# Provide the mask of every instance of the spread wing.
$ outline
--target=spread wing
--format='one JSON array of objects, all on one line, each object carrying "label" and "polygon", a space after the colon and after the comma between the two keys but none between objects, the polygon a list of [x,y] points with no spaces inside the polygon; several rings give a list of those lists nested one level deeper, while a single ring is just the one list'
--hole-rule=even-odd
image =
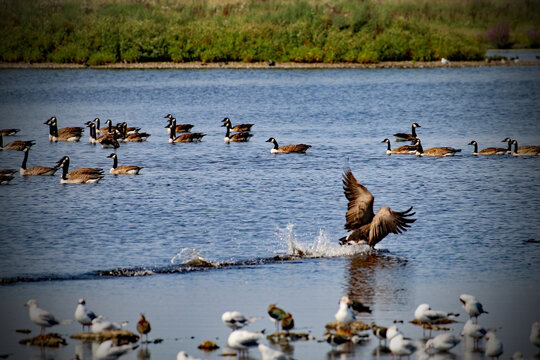
[{"label": "spread wing", "polygon": [[373,219],[370,226],[369,239],[368,241],[370,246],[373,246],[380,241],[387,235],[391,233],[397,234],[407,230],[411,226],[408,224],[415,222],[416,219],[408,218],[416,213],[411,213],[412,207],[403,212],[396,212],[386,206],[382,206]]},{"label": "spread wing", "polygon": [[373,204],[374,198],[367,188],[366,188],[357,181],[350,169],[346,168],[344,172],[343,177],[343,187],[346,198],[349,200],[348,206],[348,210],[346,214],[346,220],[345,229],[349,230],[353,230],[363,225],[368,224],[371,222],[374,216],[373,209]]}]

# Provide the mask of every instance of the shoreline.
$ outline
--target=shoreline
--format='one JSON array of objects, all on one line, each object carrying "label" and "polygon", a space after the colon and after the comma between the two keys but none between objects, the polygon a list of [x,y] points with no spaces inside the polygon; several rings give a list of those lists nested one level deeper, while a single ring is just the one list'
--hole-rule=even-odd
[{"label": "shoreline", "polygon": [[484,61],[456,61],[449,64],[444,64],[438,61],[434,62],[420,62],[406,61],[373,63],[369,64],[351,63],[303,63],[287,62],[270,65],[266,62],[249,63],[241,62],[217,62],[213,63],[195,62],[180,63],[168,62],[122,63],[90,66],[85,64],[45,63],[0,63],[0,69],[84,69],[88,68],[93,69],[350,69],[368,69],[391,68],[442,68],[449,67],[453,68],[474,67],[499,66],[540,66],[540,61],[523,61],[515,62],[507,60],[490,61],[486,60]]}]

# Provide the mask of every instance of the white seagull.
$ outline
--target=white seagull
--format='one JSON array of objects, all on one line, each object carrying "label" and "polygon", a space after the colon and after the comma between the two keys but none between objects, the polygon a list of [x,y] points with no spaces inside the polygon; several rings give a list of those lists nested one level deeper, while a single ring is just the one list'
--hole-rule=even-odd
[{"label": "white seagull", "polygon": [[416,308],[414,315],[416,320],[422,323],[435,323],[440,320],[447,320],[449,316],[457,316],[460,314],[449,313],[441,311],[432,310],[429,304],[421,304]]},{"label": "white seagull", "polygon": [[23,306],[29,307],[29,316],[30,320],[41,327],[41,334],[43,334],[46,328],[51,327],[55,325],[63,325],[68,324],[72,322],[72,320],[59,320],[55,318],[52,314],[45,310],[38,307],[35,299],[31,299]]},{"label": "white seagull", "polygon": [[484,336],[486,337],[485,350],[485,355],[488,357],[494,358],[498,358],[503,352],[503,345],[500,341],[496,336],[494,331],[490,331]]},{"label": "white seagull", "polygon": [[262,360],[288,360],[289,358],[286,354],[278,350],[271,349],[271,348],[263,344],[259,344],[258,347],[259,351],[260,351],[262,356]]},{"label": "white seagull", "polygon": [[249,349],[249,347],[258,346],[258,340],[262,338],[263,334],[259,332],[255,332],[246,330],[234,330],[229,336],[227,341],[227,345],[231,348],[241,351]]},{"label": "white seagull", "polygon": [[94,354],[94,358],[101,360],[112,360],[116,359],[130,351],[138,347],[138,343],[130,343],[123,345],[117,345],[111,340],[106,340],[98,346]]},{"label": "white seagull", "polygon": [[532,325],[531,330],[530,337],[529,339],[531,343],[537,347],[540,347],[540,322],[534,322]]},{"label": "white seagull", "polygon": [[488,312],[484,310],[482,305],[474,296],[466,294],[463,294],[459,296],[459,300],[461,301],[463,305],[462,306],[465,310],[471,319],[472,317],[476,318],[476,323],[478,319],[478,316],[482,314],[482,313],[486,313],[487,314]]},{"label": "white seagull", "polygon": [[125,321],[120,324],[108,321],[101,315],[99,315],[94,319],[92,320],[91,331],[93,333],[99,333],[105,330],[120,330],[129,323]]},{"label": "white seagull", "polygon": [[389,348],[394,356],[409,356],[416,351],[417,347],[416,346],[411,339],[404,337],[402,333],[398,330],[396,326],[392,326],[387,329],[387,338],[390,342],[389,343]]},{"label": "white seagull", "polygon": [[355,314],[353,312],[350,306],[352,303],[348,296],[342,296],[339,303],[339,308],[336,314],[335,313],[335,318],[338,323],[344,325],[348,325],[356,320]]},{"label": "white seagull", "polygon": [[188,354],[184,351],[179,351],[177,355],[176,360],[202,360],[198,358],[196,358]]},{"label": "white seagull", "polygon": [[487,332],[483,327],[477,324],[473,323],[472,319],[470,319],[466,321],[466,322],[461,333],[462,336],[467,336],[473,338],[474,342],[474,348],[478,348],[477,347],[479,340],[485,336]]},{"label": "white seagull", "polygon": [[228,311],[223,313],[221,319],[223,323],[234,331],[240,329],[253,322],[260,319],[260,318],[253,317],[247,318],[242,314],[238,311]]},{"label": "white seagull", "polygon": [[75,311],[74,316],[77,321],[82,324],[82,329],[84,333],[85,326],[90,327],[92,324],[92,320],[96,318],[97,317],[94,312],[90,311],[86,308],[86,304],[85,300],[82,298],[78,300],[78,304]]},{"label": "white seagull", "polygon": [[461,339],[457,336],[452,333],[445,333],[438,335],[434,339],[430,339],[426,342],[425,347],[427,353],[431,348],[437,352],[444,352],[448,351],[460,343]]}]

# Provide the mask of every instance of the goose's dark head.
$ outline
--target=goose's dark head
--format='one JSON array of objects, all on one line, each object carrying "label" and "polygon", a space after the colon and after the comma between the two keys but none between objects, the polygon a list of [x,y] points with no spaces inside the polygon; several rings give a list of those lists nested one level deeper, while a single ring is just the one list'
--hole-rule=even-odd
[{"label": "goose's dark head", "polygon": [[417,128],[421,127],[418,123],[414,123],[411,125],[415,128]]},{"label": "goose's dark head", "polygon": [[230,119],[227,117],[226,117],[221,121],[224,122],[230,122]]},{"label": "goose's dark head", "polygon": [[44,124],[49,125],[51,125],[54,120],[56,120],[56,118],[57,117],[53,116],[47,120]]},{"label": "goose's dark head", "polygon": [[172,123],[172,119],[169,118],[168,121],[167,126],[166,124],[165,128],[170,128]]},{"label": "goose's dark head", "polygon": [[57,165],[61,165],[60,166],[64,164],[65,162],[69,161],[69,157],[67,156],[63,156],[57,163]]},{"label": "goose's dark head", "polygon": [[477,142],[473,140],[474,141],[472,141],[467,145],[477,145]]},{"label": "goose's dark head", "polygon": [[106,157],[108,158],[115,158],[118,156],[114,153],[111,153],[111,154]]},{"label": "goose's dark head", "polygon": [[272,142],[273,143],[277,141],[272,137],[267,140],[265,141],[268,142]]},{"label": "goose's dark head", "polygon": [[506,137],[506,138],[501,141],[503,142],[511,142],[512,140],[508,137]]},{"label": "goose's dark head", "polygon": [[100,120],[101,119],[97,117],[92,121],[95,122],[99,122]]},{"label": "goose's dark head", "polygon": [[388,143],[391,141],[387,138],[386,138],[380,142],[384,143]]},{"label": "goose's dark head", "polygon": [[168,113],[165,117],[164,115],[164,118],[172,119],[173,117],[173,115],[169,113],[169,115]]}]

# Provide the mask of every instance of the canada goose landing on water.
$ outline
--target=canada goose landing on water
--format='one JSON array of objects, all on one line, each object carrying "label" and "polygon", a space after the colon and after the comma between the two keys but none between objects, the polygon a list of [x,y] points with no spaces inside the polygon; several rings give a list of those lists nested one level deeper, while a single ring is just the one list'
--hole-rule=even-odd
[{"label": "canada goose landing on water", "polygon": [[415,154],[416,150],[416,146],[411,145],[407,145],[401,146],[392,150],[391,149],[390,139],[386,138],[381,142],[388,144],[386,154],[390,155],[391,154]]},{"label": "canada goose landing on water", "polygon": [[223,123],[222,127],[226,127],[226,134],[224,139],[225,143],[236,142],[248,142],[253,135],[253,134],[250,133],[246,131],[236,133],[232,135],[230,135],[231,130],[231,126],[230,122],[226,122],[224,123]]},{"label": "canada goose landing on water", "polygon": [[405,141],[413,141],[417,139],[416,128],[422,127],[417,123],[413,123],[412,126],[412,132],[411,134],[405,133],[398,133],[394,134],[396,142]]},{"label": "canada goose landing on water", "polygon": [[230,124],[231,132],[238,132],[251,131],[251,129],[254,124],[238,124],[234,126],[232,126],[232,124],[229,118],[227,117],[225,117],[222,121],[225,125],[225,123],[229,123]]},{"label": "canada goose landing on water", "polygon": [[199,133],[185,133],[178,136],[176,136],[176,130],[175,132],[176,124],[176,119],[172,118],[166,128],[168,128],[172,131],[170,131],[169,143],[181,143],[194,142],[198,142],[202,141],[202,138],[207,134]]},{"label": "canada goose landing on water", "polygon": [[518,147],[518,145],[517,140],[513,140],[510,142],[514,145],[514,149],[510,152],[514,156],[538,156],[540,153],[540,146],[524,146]]},{"label": "canada goose landing on water", "polygon": [[503,148],[500,148],[492,147],[484,149],[479,152],[478,150],[478,146],[477,142],[473,140],[467,145],[474,145],[474,148],[473,155],[503,155],[507,153],[507,149]]},{"label": "canada goose landing on water", "polygon": [[66,127],[58,129],[57,123],[57,119],[54,115],[43,124],[49,125],[49,141],[54,142],[60,141],[69,142],[78,142],[82,136],[83,127]]},{"label": "canada goose landing on water", "polygon": [[22,151],[25,153],[23,161],[20,168],[20,174],[23,176],[53,176],[59,168],[60,166],[58,163],[54,168],[39,166],[35,166],[27,169],[27,162],[30,150],[30,148],[26,148]]},{"label": "canada goose landing on water", "polygon": [[0,134],[4,136],[13,136],[20,132],[20,129],[16,129],[12,128],[14,129],[0,129]]},{"label": "canada goose landing on water", "polygon": [[4,135],[0,134],[0,151],[5,150],[23,151],[26,148],[28,148],[36,144],[34,140],[25,141],[19,140],[17,140],[9,143],[5,146],[3,146],[3,136]]},{"label": "canada goose landing on water", "polygon": [[291,145],[286,145],[279,147],[279,146],[276,140],[272,137],[265,141],[270,142],[274,144],[274,147],[269,151],[272,153],[304,153],[312,146],[310,145],[303,144]]},{"label": "canada goose landing on water", "polygon": [[408,218],[416,213],[411,213],[412,206],[407,210],[403,212],[397,212],[386,206],[381,207],[375,215],[373,211],[373,206],[374,198],[367,188],[360,184],[353,175],[350,169],[346,168],[344,172],[343,177],[343,187],[345,195],[348,200],[348,210],[346,214],[346,223],[344,227],[351,232],[348,236],[344,237],[339,240],[340,245],[356,243],[366,244],[373,248],[379,242],[390,233],[398,234],[407,230],[416,219]]},{"label": "canada goose landing on water", "polygon": [[138,175],[140,170],[144,167],[134,166],[128,165],[118,166],[118,159],[116,154],[115,153],[111,153],[108,157],[109,158],[113,158],[114,162],[113,161],[113,166],[110,170],[110,173],[116,175]]},{"label": "canada goose landing on water", "polygon": [[[193,128],[194,125],[190,124],[179,124],[177,125],[176,126],[176,131],[177,133],[190,132],[191,128]],[[170,120],[171,120],[174,118],[172,114],[168,114],[164,117]],[[168,133],[170,134],[171,129],[169,128],[167,129]]]},{"label": "canada goose landing on water", "polygon": [[433,147],[426,150],[423,150],[420,139],[417,139],[415,143],[416,147],[417,147],[416,154],[416,155],[421,156],[442,157],[451,156],[455,155],[456,152],[461,152],[461,149],[457,149],[449,147]]}]

